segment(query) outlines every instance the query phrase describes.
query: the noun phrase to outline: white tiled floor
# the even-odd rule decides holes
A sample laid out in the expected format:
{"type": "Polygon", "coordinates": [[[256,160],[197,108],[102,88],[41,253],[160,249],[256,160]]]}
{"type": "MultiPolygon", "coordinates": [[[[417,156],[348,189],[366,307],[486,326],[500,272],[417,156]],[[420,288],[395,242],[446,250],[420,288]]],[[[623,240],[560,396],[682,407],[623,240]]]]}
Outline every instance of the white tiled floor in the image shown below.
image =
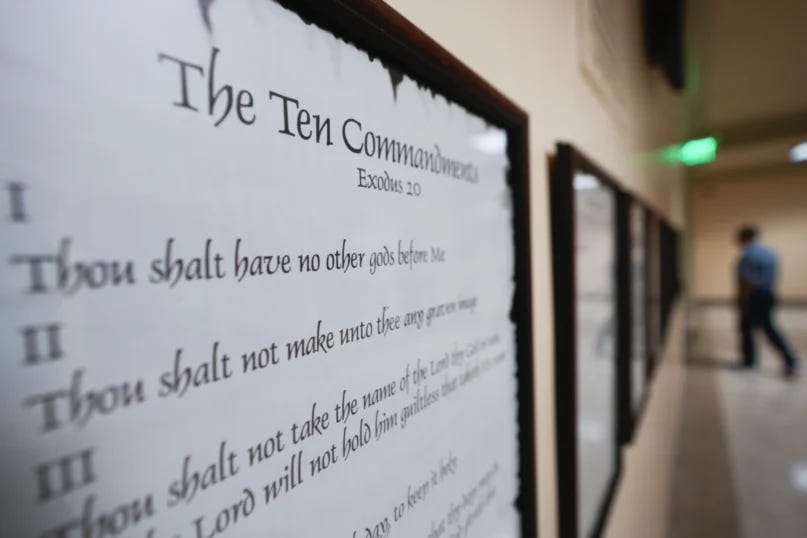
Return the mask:
{"type": "Polygon", "coordinates": [[[807,464],[807,380],[803,377],[790,382],[781,379],[778,364],[765,363],[759,372],[716,371],[727,435],[728,454],[735,478],[741,527],[745,537],[807,537],[807,489],[800,488],[798,477],[807,464]]]}
{"type": "MultiPolygon", "coordinates": [[[[781,378],[781,362],[768,350],[763,353],[760,368],[754,371],[739,371],[730,367],[736,359],[734,336],[727,322],[731,317],[729,313],[709,312],[712,329],[722,327],[723,337],[711,329],[708,340],[699,335],[695,340],[701,346],[688,367],[685,406],[681,427],[670,533],[671,538],[709,537],[782,538],[807,538],[807,375],[790,382],[781,378]]],[[[803,318],[791,313],[784,330],[805,359],[803,318]]]]}

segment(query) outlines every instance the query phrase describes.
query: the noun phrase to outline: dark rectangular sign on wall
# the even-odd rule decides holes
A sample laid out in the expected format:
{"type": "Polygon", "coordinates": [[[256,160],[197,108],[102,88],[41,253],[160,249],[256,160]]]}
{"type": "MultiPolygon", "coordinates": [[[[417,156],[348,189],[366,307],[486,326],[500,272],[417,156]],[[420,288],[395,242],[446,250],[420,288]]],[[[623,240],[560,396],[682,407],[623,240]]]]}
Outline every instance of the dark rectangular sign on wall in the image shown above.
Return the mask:
{"type": "Polygon", "coordinates": [[[0,157],[6,217],[0,225],[0,350],[0,410],[0,535],[72,538],[79,536],[141,536],[149,538],[465,536],[537,536],[535,425],[532,359],[527,114],[381,1],[150,0],[112,5],[100,0],[71,3],[52,1],[3,4],[0,8],[0,103],[4,134],[0,157]]]}

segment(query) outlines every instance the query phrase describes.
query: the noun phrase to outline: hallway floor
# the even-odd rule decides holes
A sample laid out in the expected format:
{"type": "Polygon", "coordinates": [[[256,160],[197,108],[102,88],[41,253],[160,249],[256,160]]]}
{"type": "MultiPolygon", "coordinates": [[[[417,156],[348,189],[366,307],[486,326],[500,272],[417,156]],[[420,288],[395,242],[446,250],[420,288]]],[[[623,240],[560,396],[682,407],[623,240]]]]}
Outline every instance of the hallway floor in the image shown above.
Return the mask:
{"type": "Polygon", "coordinates": [[[736,370],[728,362],[692,359],[688,366],[671,513],[670,538],[721,538],[726,537],[763,538],[807,538],[807,380],[803,368],[801,377],[786,382],[780,375],[780,364],[768,356],[759,369],[751,371],[736,370]]]}

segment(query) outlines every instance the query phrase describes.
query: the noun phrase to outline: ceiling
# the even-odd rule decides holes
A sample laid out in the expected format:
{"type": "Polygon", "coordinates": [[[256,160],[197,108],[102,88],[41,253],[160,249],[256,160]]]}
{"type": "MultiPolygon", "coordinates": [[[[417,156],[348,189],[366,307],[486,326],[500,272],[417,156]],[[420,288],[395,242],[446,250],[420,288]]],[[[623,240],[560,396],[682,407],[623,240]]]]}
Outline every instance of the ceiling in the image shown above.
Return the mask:
{"type": "Polygon", "coordinates": [[[728,174],[746,169],[775,166],[786,167],[788,151],[795,143],[807,141],[807,3],[803,0],[690,0],[687,4],[687,84],[684,119],[687,136],[716,135],[721,142],[717,160],[711,164],[696,167],[694,175],[728,174]]]}

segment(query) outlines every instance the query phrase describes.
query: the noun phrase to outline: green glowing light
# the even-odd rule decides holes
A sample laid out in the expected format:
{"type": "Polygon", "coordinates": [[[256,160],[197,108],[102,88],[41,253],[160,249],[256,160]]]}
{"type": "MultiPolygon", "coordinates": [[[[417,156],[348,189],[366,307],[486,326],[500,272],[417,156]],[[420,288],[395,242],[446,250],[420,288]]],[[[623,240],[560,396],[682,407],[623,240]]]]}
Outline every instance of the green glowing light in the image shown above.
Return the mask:
{"type": "Polygon", "coordinates": [[[685,165],[690,166],[707,163],[713,161],[716,157],[718,142],[716,138],[711,136],[689,140],[680,144],[676,144],[663,148],[659,151],[662,160],[671,163],[681,163],[685,165]]]}
{"type": "Polygon", "coordinates": [[[718,145],[718,140],[714,137],[710,136],[702,138],[690,140],[686,142],[681,146],[680,151],[679,158],[682,163],[689,166],[711,162],[715,159],[718,145]]]}

